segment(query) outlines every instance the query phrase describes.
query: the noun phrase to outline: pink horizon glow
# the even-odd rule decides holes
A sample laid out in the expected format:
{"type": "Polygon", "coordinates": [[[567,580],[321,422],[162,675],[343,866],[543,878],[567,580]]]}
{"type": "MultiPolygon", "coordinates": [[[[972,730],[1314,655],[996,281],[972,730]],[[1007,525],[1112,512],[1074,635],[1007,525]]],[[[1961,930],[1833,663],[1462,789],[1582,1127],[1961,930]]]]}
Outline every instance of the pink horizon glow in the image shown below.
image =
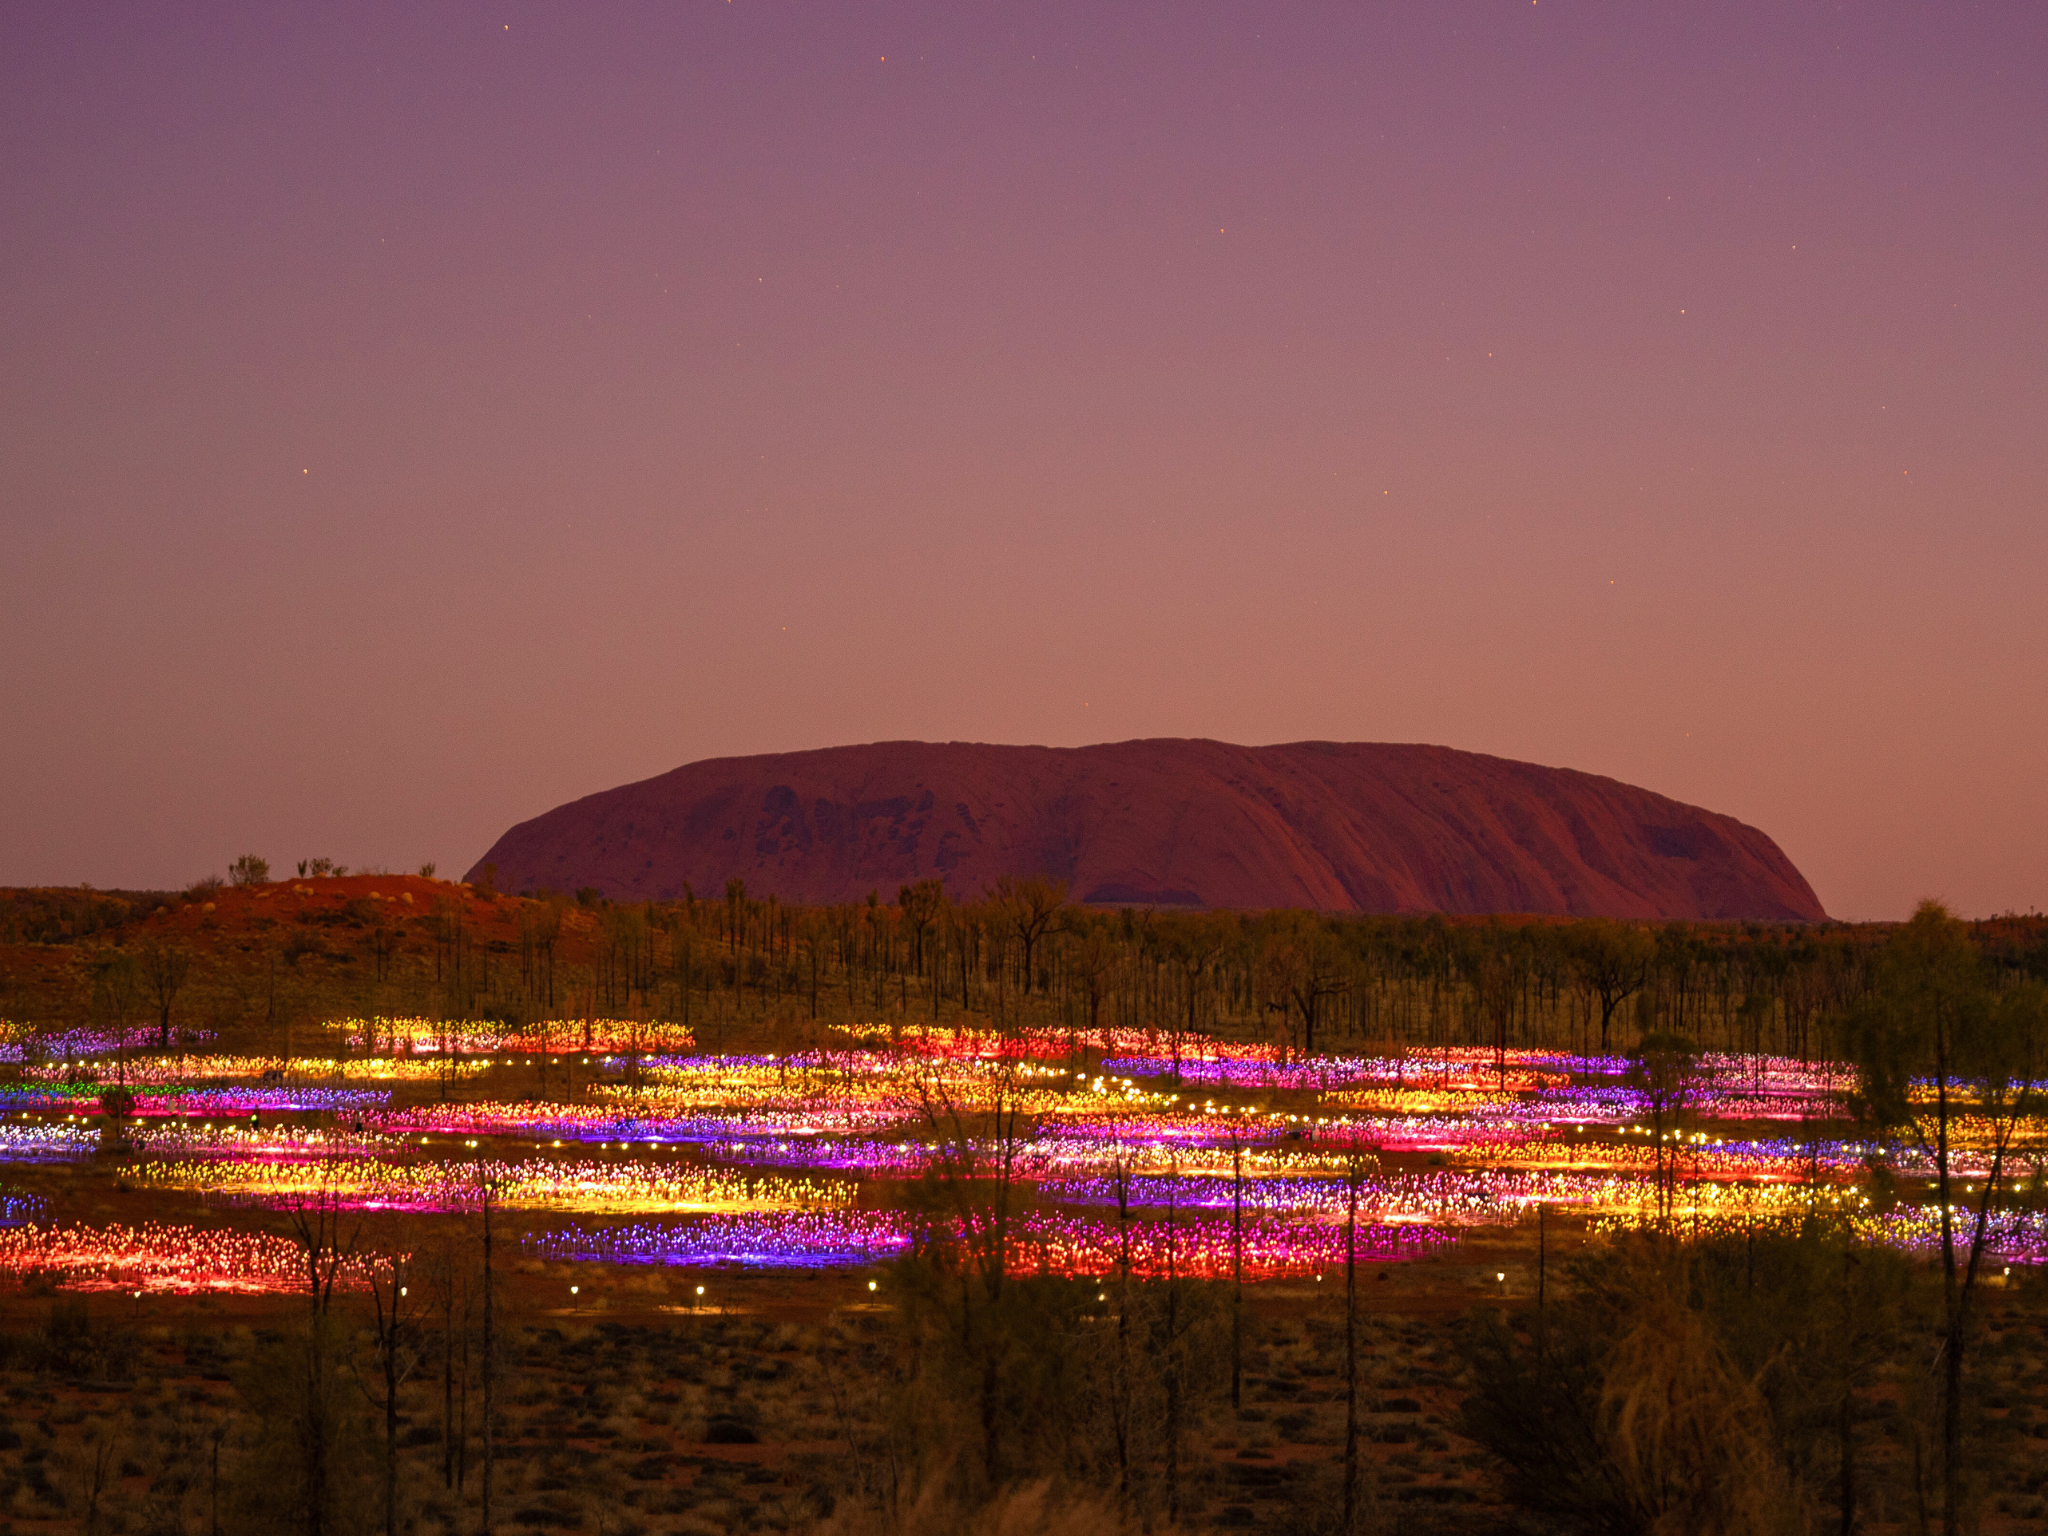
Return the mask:
{"type": "Polygon", "coordinates": [[[493,8],[355,4],[236,13],[66,4],[0,19],[0,336],[0,884],[181,885],[244,852],[459,874],[508,826],[565,801],[702,758],[900,738],[1079,745],[1147,736],[1430,742],[1605,774],[1760,826],[1840,918],[1900,918],[1928,894],[1971,916],[2048,906],[2047,439],[2047,12],[2032,6],[1727,7],[1710,14],[1562,3],[1394,8],[691,5],[549,8],[520,1],[493,8]]]}

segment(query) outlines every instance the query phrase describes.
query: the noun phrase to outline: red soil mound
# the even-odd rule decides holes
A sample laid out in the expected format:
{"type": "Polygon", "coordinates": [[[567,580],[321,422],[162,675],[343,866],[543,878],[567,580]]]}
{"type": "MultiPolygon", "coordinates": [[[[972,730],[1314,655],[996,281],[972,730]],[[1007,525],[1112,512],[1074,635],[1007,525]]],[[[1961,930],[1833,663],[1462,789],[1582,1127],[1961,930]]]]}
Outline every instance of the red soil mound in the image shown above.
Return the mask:
{"type": "Polygon", "coordinates": [[[1312,743],[1257,748],[1171,738],[1070,749],[900,742],[701,762],[573,802],[510,829],[469,874],[494,863],[500,890],[599,888],[616,900],[721,894],[728,876],[744,877],[751,893],[810,903],[854,900],[922,878],[941,877],[956,899],[976,899],[1001,875],[1053,874],[1084,903],[1251,909],[1287,906],[1342,911],[1520,912],[1692,919],[1824,919],[1823,908],[1804,879],[1768,836],[1742,823],[1605,778],[1431,746],[1312,743]]]}
{"type": "Polygon", "coordinates": [[[171,905],[147,913],[143,923],[148,934],[185,943],[202,954],[212,950],[243,952],[249,940],[287,923],[315,927],[343,925],[352,927],[381,918],[394,924],[451,910],[464,918],[471,932],[483,941],[517,935],[514,904],[498,902],[455,881],[390,874],[287,878],[266,884],[199,891],[171,898],[171,905]]]}

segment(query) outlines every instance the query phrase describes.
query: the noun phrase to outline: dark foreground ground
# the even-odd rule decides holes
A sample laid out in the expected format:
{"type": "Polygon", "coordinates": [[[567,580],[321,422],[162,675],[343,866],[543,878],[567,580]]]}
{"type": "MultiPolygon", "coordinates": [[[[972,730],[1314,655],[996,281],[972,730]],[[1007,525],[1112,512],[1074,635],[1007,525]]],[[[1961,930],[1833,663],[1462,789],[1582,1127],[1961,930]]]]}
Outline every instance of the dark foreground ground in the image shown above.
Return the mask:
{"type": "MultiPolygon", "coordinates": [[[[885,1390],[903,1368],[894,1310],[854,1277],[705,1277],[717,1305],[685,1305],[700,1277],[553,1265],[515,1277],[494,1447],[494,1526],[613,1533],[805,1530],[887,1480],[887,1469],[866,1463],[887,1430],[885,1390]],[[573,1282],[582,1288],[575,1309],[534,1305],[573,1282]]],[[[0,1446],[0,1516],[16,1530],[190,1531],[246,1527],[238,1486],[266,1459],[252,1444],[249,1383],[302,1308],[273,1298],[88,1298],[10,1295],[1,1309],[11,1347],[0,1446]]],[[[1242,1409],[1208,1408],[1190,1437],[1181,1495],[1183,1523],[1194,1528],[1321,1529],[1334,1514],[1344,1433],[1343,1324],[1338,1286],[1257,1287],[1249,1298],[1242,1409]]],[[[1488,1484],[1486,1456],[1452,1430],[1463,1372],[1455,1342],[1472,1277],[1446,1272],[1441,1291],[1411,1279],[1372,1282],[1360,1339],[1373,1498],[1416,1530],[1496,1530],[1503,1512],[1488,1484]]],[[[401,1528],[424,1531],[477,1529],[483,1453],[475,1362],[454,1411],[471,1425],[451,1487],[443,1447],[444,1380],[438,1360],[427,1360],[403,1394],[401,1528]]],[[[361,1474],[374,1478],[374,1445],[363,1445],[361,1474]]]]}
{"type": "MultiPolygon", "coordinates": [[[[906,1359],[899,1316],[867,1276],[709,1275],[525,1263],[506,1283],[492,1452],[492,1529],[607,1533],[886,1530],[874,1507],[905,1474],[888,1446],[906,1359]]],[[[0,1300],[7,1366],[0,1378],[0,1530],[170,1534],[275,1529],[262,1496],[289,1456],[275,1401],[303,1304],[289,1299],[40,1295],[13,1289],[0,1300]]],[[[1489,1533],[1539,1528],[1504,1502],[1492,1458],[1455,1429],[1468,1378],[1460,1341],[1477,1308],[1527,1308],[1527,1299],[1485,1294],[1518,1251],[1507,1245],[1362,1276],[1361,1389],[1367,1473],[1359,1530],[1489,1533]]],[[[1180,1526],[1196,1530],[1329,1531],[1337,1527],[1345,1420],[1341,1287],[1290,1283],[1251,1290],[1241,1407],[1216,1399],[1195,1408],[1179,1477],[1180,1526]]],[[[2048,1511],[2048,1351],[2038,1307],[2025,1291],[1995,1293],[1980,1355],[1985,1531],[2042,1530],[2048,1511]]],[[[466,1371],[425,1353],[401,1394],[398,1526],[412,1532],[482,1529],[481,1345],[472,1333],[466,1371]],[[443,1422],[467,1427],[449,1446],[443,1422]]],[[[336,1474],[353,1492],[337,1530],[383,1529],[382,1432],[374,1364],[361,1331],[332,1374],[336,1474]]],[[[1861,1515],[1862,1529],[1912,1529],[1893,1400],[1866,1404],[1881,1462],[1861,1515]]],[[[997,1526],[1007,1532],[1106,1529],[1116,1501],[1102,1498],[1066,1518],[1025,1501],[997,1526]]],[[[1144,1526],[1166,1528],[1156,1464],[1148,1472],[1144,1526]]]]}

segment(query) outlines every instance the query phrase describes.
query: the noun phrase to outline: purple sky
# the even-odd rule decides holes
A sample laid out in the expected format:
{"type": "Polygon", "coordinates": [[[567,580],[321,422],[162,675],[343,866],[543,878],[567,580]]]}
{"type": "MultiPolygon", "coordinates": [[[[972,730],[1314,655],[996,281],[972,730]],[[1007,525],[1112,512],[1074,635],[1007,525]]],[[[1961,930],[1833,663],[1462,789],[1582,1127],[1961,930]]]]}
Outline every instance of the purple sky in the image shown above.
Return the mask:
{"type": "Polygon", "coordinates": [[[507,825],[564,800],[702,757],[905,737],[1069,744],[1151,735],[1428,741],[1605,773],[1743,818],[1773,834],[1839,917],[1895,917],[1932,892],[1975,914],[2048,905],[2048,6],[1089,5],[98,6],[70,1],[0,10],[0,883],[181,884],[241,853],[462,869],[507,825]]]}

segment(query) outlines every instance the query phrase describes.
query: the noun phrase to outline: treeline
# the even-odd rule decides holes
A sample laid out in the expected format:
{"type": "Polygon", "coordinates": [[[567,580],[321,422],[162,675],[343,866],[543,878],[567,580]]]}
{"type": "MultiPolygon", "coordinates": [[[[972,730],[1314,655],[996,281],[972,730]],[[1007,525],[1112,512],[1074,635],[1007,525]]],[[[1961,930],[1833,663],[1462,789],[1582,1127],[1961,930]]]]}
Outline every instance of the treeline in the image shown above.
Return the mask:
{"type": "MultiPolygon", "coordinates": [[[[1215,912],[1083,909],[1055,881],[1007,880],[975,902],[954,902],[935,879],[855,903],[808,907],[752,894],[734,879],[720,898],[612,904],[592,892],[519,898],[454,886],[424,910],[360,899],[268,918],[203,953],[169,1010],[181,1024],[219,1026],[253,1018],[271,1025],[383,1013],[499,1021],[634,1016],[685,1023],[714,1045],[742,1021],[935,1022],[1093,1034],[1113,1028],[1266,1040],[1293,1052],[1449,1046],[1624,1051],[1651,1033],[1681,1034],[1708,1050],[1812,1057],[1842,1053],[1828,1030],[1870,992],[1872,959],[1893,925],[1827,925],[1215,912]]],[[[148,914],[199,897],[25,893],[7,910],[62,924],[77,952],[61,986],[26,987],[0,975],[0,1013],[112,1023],[142,1010],[142,990],[124,986],[124,963],[148,914]]],[[[2048,919],[2012,918],[1970,924],[1971,939],[1998,978],[2048,977],[2048,919]]],[[[168,1011],[158,988],[147,999],[148,1023],[162,1023],[168,1011]]]]}
{"type": "MultiPolygon", "coordinates": [[[[1338,915],[1288,911],[1253,914],[1081,909],[1055,881],[1007,880],[978,902],[952,903],[937,880],[901,888],[894,900],[807,907],[752,896],[734,880],[722,899],[620,904],[542,898],[522,905],[516,987],[508,964],[482,1007],[621,1013],[636,1007],[687,1023],[729,1017],[986,1022],[997,1027],[1046,1026],[1084,1034],[1110,1027],[1262,1038],[1296,1051],[1426,1045],[1621,1049],[1654,1032],[1683,1034],[1709,1049],[1811,1056],[1830,1048],[1815,1031],[1865,997],[1886,926],[1670,923],[1338,915]]],[[[2035,919],[1972,924],[1972,936],[1997,974],[2048,976],[2048,923],[2035,919]]],[[[462,963],[461,918],[445,916],[437,945],[451,967],[462,963]]]]}

